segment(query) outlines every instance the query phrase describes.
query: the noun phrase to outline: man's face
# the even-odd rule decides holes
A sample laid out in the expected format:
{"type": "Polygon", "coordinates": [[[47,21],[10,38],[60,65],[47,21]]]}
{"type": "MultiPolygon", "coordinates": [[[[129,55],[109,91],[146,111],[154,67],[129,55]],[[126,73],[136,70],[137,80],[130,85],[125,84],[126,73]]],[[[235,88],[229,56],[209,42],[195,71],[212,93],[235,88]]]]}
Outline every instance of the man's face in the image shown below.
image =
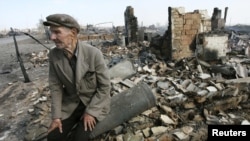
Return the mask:
{"type": "Polygon", "coordinates": [[[73,33],[71,29],[65,27],[61,27],[55,26],[52,25],[51,27],[50,25],[50,29],[51,33],[50,38],[55,44],[57,48],[64,49],[71,48],[73,37],[73,33]]]}

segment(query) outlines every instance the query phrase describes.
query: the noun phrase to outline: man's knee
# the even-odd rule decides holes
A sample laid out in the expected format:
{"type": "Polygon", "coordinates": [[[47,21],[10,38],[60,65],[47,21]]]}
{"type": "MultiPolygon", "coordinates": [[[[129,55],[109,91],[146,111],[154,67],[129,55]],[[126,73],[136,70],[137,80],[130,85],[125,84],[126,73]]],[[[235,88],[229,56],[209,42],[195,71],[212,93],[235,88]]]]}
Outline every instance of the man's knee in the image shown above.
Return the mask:
{"type": "Polygon", "coordinates": [[[47,141],[66,141],[66,136],[64,134],[59,132],[59,129],[55,129],[54,131],[50,132],[47,136],[47,141]]]}
{"type": "Polygon", "coordinates": [[[82,140],[86,141],[89,141],[89,137],[91,132],[90,131],[86,131],[85,132],[84,127],[82,123],[82,122],[83,121],[79,122],[77,126],[74,130],[73,136],[74,140],[75,141],[84,141],[82,140]]]}

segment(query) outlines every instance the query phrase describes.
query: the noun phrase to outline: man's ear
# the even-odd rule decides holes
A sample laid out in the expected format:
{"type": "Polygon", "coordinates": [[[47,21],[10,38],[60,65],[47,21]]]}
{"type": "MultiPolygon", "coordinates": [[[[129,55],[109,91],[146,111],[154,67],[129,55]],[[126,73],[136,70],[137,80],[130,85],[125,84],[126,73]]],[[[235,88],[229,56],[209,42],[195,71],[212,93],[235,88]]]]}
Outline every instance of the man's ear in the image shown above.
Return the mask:
{"type": "Polygon", "coordinates": [[[77,36],[78,33],[76,28],[72,28],[72,31],[73,35],[77,36]]]}

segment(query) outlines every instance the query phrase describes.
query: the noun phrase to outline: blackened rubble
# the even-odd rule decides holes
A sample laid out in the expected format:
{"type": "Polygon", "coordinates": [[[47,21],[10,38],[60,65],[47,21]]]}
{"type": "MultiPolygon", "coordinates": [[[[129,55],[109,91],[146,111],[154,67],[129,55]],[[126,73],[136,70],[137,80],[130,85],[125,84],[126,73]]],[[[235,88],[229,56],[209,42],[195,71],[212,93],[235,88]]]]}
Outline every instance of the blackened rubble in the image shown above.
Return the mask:
{"type": "MultiPolygon", "coordinates": [[[[126,34],[126,29],[133,26],[115,28],[116,30],[114,34],[103,33],[88,34],[91,32],[81,31],[80,40],[85,40],[101,50],[104,54],[108,66],[112,75],[111,83],[112,87],[111,95],[114,96],[131,89],[143,83],[147,84],[156,98],[156,106],[137,114],[137,115],[95,138],[93,141],[135,141],[140,140],[151,141],[158,140],[162,141],[187,140],[207,140],[207,124],[250,124],[250,107],[249,92],[250,86],[249,67],[249,34],[241,34],[225,27],[226,18],[226,12],[223,20],[219,15],[216,20],[207,15],[206,10],[198,10],[186,13],[184,8],[175,8],[169,7],[169,21],[170,25],[163,35],[157,34],[149,34],[143,31],[144,40],[130,39],[133,37],[126,34]],[[216,29],[211,26],[216,24],[216,29]]],[[[0,124],[3,125],[0,129],[1,137],[23,139],[28,141],[40,139],[41,140],[46,136],[46,132],[50,121],[50,93],[48,88],[47,77],[35,79],[31,84],[22,83],[17,80],[5,86],[1,91],[0,101],[4,101],[8,96],[13,96],[13,92],[17,92],[22,93],[23,97],[20,101],[13,101],[19,104],[11,115],[0,114],[1,119],[0,124]],[[21,133],[16,132],[21,125],[26,126],[25,131],[21,133]],[[29,90],[22,90],[22,88],[29,85],[29,90]],[[14,119],[16,126],[10,124],[14,119]],[[6,116],[12,117],[9,120],[6,116]]],[[[48,67],[47,50],[39,53],[32,53],[26,64],[32,66],[28,71],[48,67]]],[[[133,25],[136,19],[132,7],[127,7],[126,11],[131,13],[124,16],[132,16],[133,22],[127,22],[133,25]]],[[[221,13],[220,9],[215,8],[213,16],[221,13]]],[[[133,29],[137,32],[141,28],[133,29]]]]}

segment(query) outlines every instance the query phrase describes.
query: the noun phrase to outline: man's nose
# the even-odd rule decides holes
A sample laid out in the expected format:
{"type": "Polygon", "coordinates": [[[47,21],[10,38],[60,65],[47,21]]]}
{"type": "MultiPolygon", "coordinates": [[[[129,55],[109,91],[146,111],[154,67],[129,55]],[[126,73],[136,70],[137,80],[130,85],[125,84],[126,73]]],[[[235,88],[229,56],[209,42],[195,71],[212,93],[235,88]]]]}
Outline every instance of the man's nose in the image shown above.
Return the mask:
{"type": "Polygon", "coordinates": [[[53,33],[51,33],[50,38],[51,40],[55,40],[56,39],[56,35],[53,33]]]}

